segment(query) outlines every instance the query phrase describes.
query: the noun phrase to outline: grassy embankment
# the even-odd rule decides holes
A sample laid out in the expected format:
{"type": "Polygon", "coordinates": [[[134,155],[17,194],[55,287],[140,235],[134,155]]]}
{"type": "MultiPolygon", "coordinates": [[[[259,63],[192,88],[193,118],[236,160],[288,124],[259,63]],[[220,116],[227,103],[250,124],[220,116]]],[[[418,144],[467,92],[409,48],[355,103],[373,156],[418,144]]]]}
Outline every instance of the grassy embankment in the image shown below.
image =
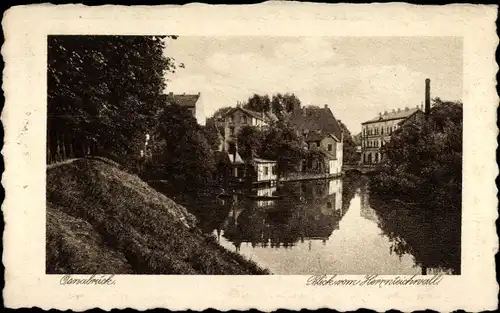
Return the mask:
{"type": "Polygon", "coordinates": [[[203,235],[195,225],[196,219],[186,209],[152,188],[136,176],[121,170],[118,165],[106,160],[88,159],[79,159],[72,162],[49,167],[47,171],[47,236],[46,271],[50,274],[72,273],[79,274],[269,274],[254,263],[219,246],[213,237],[203,235]]]}

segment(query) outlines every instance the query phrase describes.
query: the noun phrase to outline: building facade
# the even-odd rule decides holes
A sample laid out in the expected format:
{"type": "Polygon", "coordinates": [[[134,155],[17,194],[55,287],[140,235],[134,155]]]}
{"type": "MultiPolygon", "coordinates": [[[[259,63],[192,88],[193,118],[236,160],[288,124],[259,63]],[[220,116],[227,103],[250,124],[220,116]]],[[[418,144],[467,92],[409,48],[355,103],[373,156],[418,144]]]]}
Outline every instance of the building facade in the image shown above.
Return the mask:
{"type": "MultiPolygon", "coordinates": [[[[326,166],[323,171],[331,176],[336,176],[341,175],[343,160],[343,132],[339,122],[334,116],[326,104],[323,108],[317,107],[307,107],[299,108],[293,111],[289,119],[289,123],[296,131],[298,136],[301,137],[306,144],[305,147],[310,150],[317,149],[324,155],[324,162],[326,166]]],[[[318,170],[319,164],[312,162],[308,162],[304,159],[301,172],[306,172],[318,170]]]]}
{"type": "Polygon", "coordinates": [[[363,123],[362,122],[361,144],[362,164],[373,164],[380,163],[384,157],[381,148],[390,141],[392,133],[400,127],[403,122],[409,119],[420,119],[424,114],[420,105],[415,108],[410,109],[407,107],[403,109],[392,110],[392,112],[386,112],[381,113],[376,117],[363,123]]]}
{"type": "Polygon", "coordinates": [[[237,149],[237,136],[240,130],[245,126],[264,127],[268,126],[277,119],[271,112],[258,112],[246,109],[239,105],[228,112],[224,117],[224,130],[223,151],[232,151],[233,149],[237,149]]]}

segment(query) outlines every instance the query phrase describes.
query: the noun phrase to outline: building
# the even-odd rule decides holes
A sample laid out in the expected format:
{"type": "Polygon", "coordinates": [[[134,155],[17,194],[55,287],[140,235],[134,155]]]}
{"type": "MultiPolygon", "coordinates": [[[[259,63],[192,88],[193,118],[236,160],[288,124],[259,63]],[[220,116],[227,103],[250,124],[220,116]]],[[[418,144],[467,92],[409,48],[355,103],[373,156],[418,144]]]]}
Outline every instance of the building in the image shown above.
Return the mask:
{"type": "Polygon", "coordinates": [[[232,149],[237,149],[237,135],[242,127],[249,126],[262,127],[269,126],[272,122],[277,120],[276,116],[270,112],[258,112],[244,108],[239,103],[237,107],[232,109],[224,115],[224,140],[223,151],[232,151],[232,149]]]}
{"type": "MultiPolygon", "coordinates": [[[[343,159],[343,132],[339,122],[334,116],[326,104],[323,108],[317,107],[308,107],[298,108],[292,112],[288,120],[290,124],[296,131],[298,136],[300,136],[306,144],[307,149],[312,150],[316,149],[323,153],[326,166],[322,171],[333,176],[341,174],[343,159]]],[[[317,162],[304,160],[301,167],[302,172],[316,171],[321,170],[321,165],[317,162]]]]}
{"type": "Polygon", "coordinates": [[[248,168],[247,164],[236,151],[229,153],[225,151],[216,151],[215,154],[217,162],[217,168],[218,166],[217,174],[222,181],[225,187],[237,185],[244,184],[246,180],[248,168]]]}
{"type": "Polygon", "coordinates": [[[429,114],[431,108],[430,89],[430,80],[428,77],[425,81],[425,110],[422,104],[411,109],[407,107],[403,109],[392,110],[392,112],[387,112],[381,113],[376,117],[366,122],[362,123],[362,163],[367,164],[380,163],[384,158],[381,149],[385,144],[389,142],[393,132],[405,125],[418,125],[424,120],[426,115],[429,114]]]}
{"type": "Polygon", "coordinates": [[[273,160],[268,160],[260,158],[254,158],[249,162],[253,166],[254,174],[252,181],[258,184],[263,183],[272,183],[276,182],[277,178],[277,162],[273,160]]]}
{"type": "Polygon", "coordinates": [[[418,106],[411,109],[407,107],[403,109],[398,108],[397,110],[393,109],[392,112],[382,112],[377,116],[363,123],[362,124],[362,139],[361,143],[362,151],[362,162],[365,164],[381,163],[383,157],[381,149],[390,140],[392,133],[400,127],[402,122],[406,120],[420,119],[423,115],[422,106],[418,106]]]}
{"type": "Polygon", "coordinates": [[[165,97],[169,103],[174,103],[183,107],[187,108],[196,119],[199,125],[204,125],[205,121],[205,117],[203,111],[202,98],[201,93],[193,94],[185,94],[187,93],[179,94],[175,94],[171,92],[165,97]]]}

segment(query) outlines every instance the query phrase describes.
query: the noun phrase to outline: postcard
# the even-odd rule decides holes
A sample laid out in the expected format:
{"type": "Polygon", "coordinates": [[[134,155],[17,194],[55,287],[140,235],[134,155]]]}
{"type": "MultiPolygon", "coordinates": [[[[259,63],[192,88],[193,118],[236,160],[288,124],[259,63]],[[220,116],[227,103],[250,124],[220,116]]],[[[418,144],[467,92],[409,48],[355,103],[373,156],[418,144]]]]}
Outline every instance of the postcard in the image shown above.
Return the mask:
{"type": "Polygon", "coordinates": [[[365,308],[377,311],[396,310],[477,311],[498,309],[494,254],[498,251],[496,186],[497,106],[495,51],[499,41],[495,31],[497,6],[456,4],[440,6],[420,6],[401,3],[351,5],[272,1],[254,5],[96,6],[43,4],[11,7],[1,20],[6,40],[1,50],[5,62],[3,90],[7,101],[1,117],[5,129],[3,186],[6,194],[2,207],[6,225],[3,238],[5,275],[4,299],[7,307],[71,310],[127,308],[146,309],[159,307],[174,310],[232,309],[289,310],[328,308],[343,311],[365,308]]]}

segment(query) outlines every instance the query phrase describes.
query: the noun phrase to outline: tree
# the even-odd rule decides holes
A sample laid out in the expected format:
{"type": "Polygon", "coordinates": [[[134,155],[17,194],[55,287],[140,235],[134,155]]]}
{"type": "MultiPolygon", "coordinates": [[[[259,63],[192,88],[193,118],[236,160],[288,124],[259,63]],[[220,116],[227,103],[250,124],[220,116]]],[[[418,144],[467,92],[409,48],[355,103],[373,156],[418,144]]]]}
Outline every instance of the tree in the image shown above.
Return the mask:
{"type": "Polygon", "coordinates": [[[216,110],[212,116],[212,117],[216,122],[221,120],[225,114],[226,114],[231,110],[234,108],[227,106],[226,107],[222,107],[216,110]]]}
{"type": "Polygon", "coordinates": [[[237,136],[238,150],[241,157],[245,159],[250,159],[258,154],[258,152],[262,149],[262,145],[264,136],[264,134],[259,128],[252,126],[245,126],[240,129],[237,136]]]}
{"type": "Polygon", "coordinates": [[[266,112],[270,110],[271,108],[271,101],[268,95],[262,95],[254,94],[253,96],[249,98],[245,104],[243,106],[244,108],[259,112],[265,111],[266,112]]]}
{"type": "Polygon", "coordinates": [[[345,124],[341,122],[340,121],[340,125],[343,131],[343,162],[347,164],[352,163],[356,163],[360,160],[356,152],[356,143],[355,143],[352,135],[345,124]]]}
{"type": "Polygon", "coordinates": [[[279,93],[272,96],[271,105],[273,111],[279,119],[283,119],[286,115],[286,114],[290,113],[294,110],[301,108],[301,103],[299,99],[293,94],[288,93],[284,94],[279,93]]]}
{"type": "Polygon", "coordinates": [[[151,36],[58,36],[48,36],[48,161],[71,157],[78,157],[98,151],[122,157],[139,154],[139,140],[154,121],[162,104],[160,96],[165,88],[165,74],[170,71],[175,71],[174,59],[164,57],[165,37],[151,36]]]}
{"type": "Polygon", "coordinates": [[[296,133],[291,127],[282,121],[279,121],[270,128],[266,130],[261,148],[260,155],[263,157],[276,160],[278,164],[278,174],[284,174],[296,171],[304,155],[304,151],[301,145],[301,142],[296,133]]]}
{"type": "Polygon", "coordinates": [[[390,142],[381,149],[385,156],[384,169],[376,178],[373,185],[373,190],[391,190],[402,195],[421,198],[425,195],[425,201],[431,201],[437,204],[451,206],[461,208],[462,154],[462,122],[463,108],[461,103],[446,102],[436,99],[430,113],[422,123],[415,125],[405,125],[397,130],[393,135],[390,142]]]}
{"type": "Polygon", "coordinates": [[[206,139],[213,151],[217,151],[218,150],[221,143],[220,133],[219,132],[215,121],[214,118],[208,118],[205,125],[202,129],[204,133],[206,139]]]}
{"type": "Polygon", "coordinates": [[[215,170],[215,163],[214,154],[205,136],[201,127],[197,124],[196,120],[186,108],[176,105],[168,105],[159,118],[158,136],[164,144],[159,148],[158,155],[152,170],[159,172],[163,175],[163,179],[169,180],[170,184],[178,190],[185,190],[192,191],[206,186],[210,184],[215,170]]]}

